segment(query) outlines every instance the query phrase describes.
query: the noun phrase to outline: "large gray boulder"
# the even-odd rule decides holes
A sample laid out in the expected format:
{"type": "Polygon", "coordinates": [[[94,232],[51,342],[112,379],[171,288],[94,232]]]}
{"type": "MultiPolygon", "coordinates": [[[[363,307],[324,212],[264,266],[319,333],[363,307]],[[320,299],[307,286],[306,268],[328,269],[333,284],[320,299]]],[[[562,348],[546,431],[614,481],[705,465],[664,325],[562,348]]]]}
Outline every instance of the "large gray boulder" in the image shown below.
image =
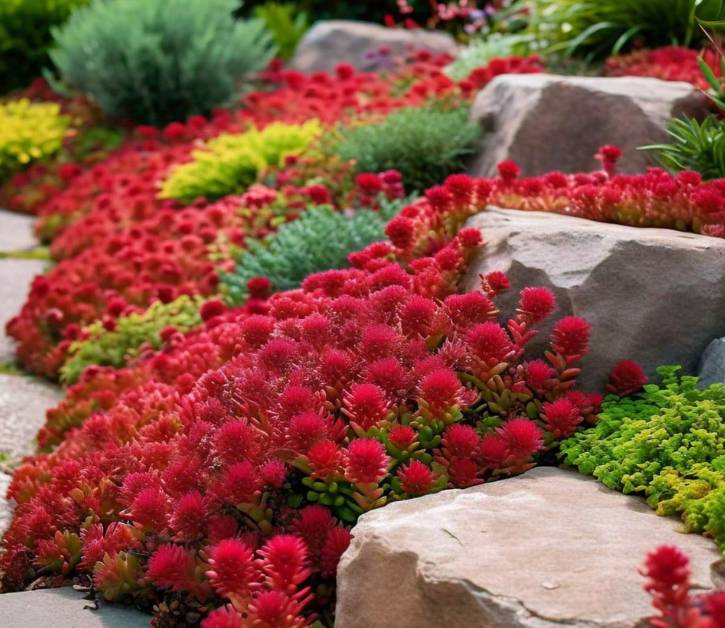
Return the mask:
{"type": "Polygon", "coordinates": [[[715,383],[720,383],[725,384],[725,338],[720,338],[713,341],[708,345],[700,363],[698,374],[700,378],[700,385],[705,386],[715,383]]]}
{"type": "Polygon", "coordinates": [[[343,20],[318,21],[303,37],[290,63],[291,68],[304,72],[330,71],[339,63],[346,62],[361,70],[373,69],[379,62],[374,53],[382,47],[387,48],[393,57],[415,50],[426,50],[436,53],[447,53],[454,55],[457,49],[457,45],[451,36],[441,32],[388,28],[371,23],[343,20]]]}
{"type": "Polygon", "coordinates": [[[560,76],[544,74],[512,74],[497,77],[478,94],[471,112],[472,119],[480,123],[486,132],[478,157],[472,168],[473,173],[482,176],[494,176],[498,162],[511,158],[518,163],[524,175],[536,175],[555,170],[570,172],[589,171],[600,167],[593,155],[605,144],[616,144],[625,152],[620,164],[621,172],[641,172],[652,163],[652,154],[637,149],[642,146],[667,141],[666,127],[671,118],[682,115],[701,116],[706,112],[706,101],[691,84],[636,77],[612,78],[560,76]]]}
{"type": "Polygon", "coordinates": [[[638,569],[648,552],[662,544],[676,544],[691,557],[695,587],[712,588],[710,568],[720,555],[713,542],[700,536],[679,534],[680,522],[656,516],[641,500],[608,490],[590,478],[553,468],[538,468],[525,475],[464,490],[453,490],[390,505],[363,515],[353,530],[353,541],[339,564],[336,628],[530,628],[578,627],[583,628],[631,628],[652,612],[638,569]]]}
{"type": "Polygon", "coordinates": [[[650,377],[655,377],[655,367],[664,364],[682,364],[686,372],[695,373],[701,355],[712,339],[725,335],[725,239],[663,229],[637,228],[598,222],[551,213],[490,208],[470,219],[468,225],[481,230],[487,243],[470,266],[463,283],[467,290],[479,288],[478,274],[500,269],[509,275],[513,288],[499,300],[504,314],[513,313],[520,288],[541,285],[551,288],[557,297],[558,309],[531,347],[532,353],[539,350],[554,322],[564,315],[572,314],[584,317],[592,326],[591,351],[584,361],[581,382],[587,389],[602,390],[611,367],[620,359],[631,359],[639,362],[650,377]]]}

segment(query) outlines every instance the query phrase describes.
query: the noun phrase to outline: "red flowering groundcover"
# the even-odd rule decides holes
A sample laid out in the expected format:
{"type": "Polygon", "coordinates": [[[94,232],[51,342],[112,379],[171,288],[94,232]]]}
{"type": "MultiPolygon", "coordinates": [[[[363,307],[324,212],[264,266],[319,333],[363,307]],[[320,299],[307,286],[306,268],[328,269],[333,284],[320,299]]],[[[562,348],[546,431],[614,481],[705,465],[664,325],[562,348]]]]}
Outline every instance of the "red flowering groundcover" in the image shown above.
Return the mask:
{"type": "Polygon", "coordinates": [[[595,418],[600,397],[576,391],[577,363],[587,351],[589,328],[584,320],[568,316],[557,323],[544,359],[523,360],[523,349],[556,304],[546,288],[524,288],[516,317],[500,325],[494,299],[509,284],[500,272],[482,278],[482,292],[455,295],[456,280],[481,238],[477,230],[458,230],[464,219],[484,203],[491,191],[490,183],[460,175],[408,208],[388,228],[392,243],[379,243],[351,256],[352,268],[309,276],[300,290],[278,294],[241,312],[225,312],[222,306],[207,306],[205,330],[193,332],[142,364],[137,379],[132,368],[117,372],[128,392],[96,399],[108,408],[92,415],[52,453],[28,459],[16,473],[9,493],[18,503],[13,523],[4,540],[4,587],[12,590],[41,575],[52,585],[72,576],[91,579],[104,596],[154,608],[160,621],[189,613],[209,616],[204,625],[304,625],[329,613],[336,561],[349,542],[347,527],[363,512],[388,502],[449,487],[464,487],[526,470],[555,443],[595,418]],[[203,351],[212,370],[197,378],[180,370],[199,360],[203,351]],[[160,382],[146,375],[152,371],[164,374],[160,382]]]}

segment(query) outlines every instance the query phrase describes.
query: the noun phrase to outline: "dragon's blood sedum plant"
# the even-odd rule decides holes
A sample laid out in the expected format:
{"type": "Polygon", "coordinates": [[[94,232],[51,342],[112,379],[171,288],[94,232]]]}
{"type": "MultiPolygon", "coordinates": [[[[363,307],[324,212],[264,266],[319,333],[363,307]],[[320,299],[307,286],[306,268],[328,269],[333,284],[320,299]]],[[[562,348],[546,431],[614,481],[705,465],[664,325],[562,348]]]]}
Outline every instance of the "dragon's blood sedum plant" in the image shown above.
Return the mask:
{"type": "MultiPolygon", "coordinates": [[[[407,208],[387,226],[390,242],[377,242],[349,256],[350,268],[309,275],[300,288],[264,298],[264,279],[253,282],[253,302],[240,312],[226,311],[220,304],[207,307],[204,326],[140,362],[164,374],[164,382],[133,377],[133,367],[116,372],[128,382],[100,398],[91,415],[50,453],[26,460],[14,476],[9,494],[17,503],[14,520],[3,541],[3,588],[12,591],[39,577],[52,584],[74,577],[89,582],[105,597],[153,609],[161,625],[201,616],[206,627],[257,625],[307,626],[318,618],[330,624],[336,563],[351,539],[348,528],[360,514],[389,502],[452,487],[467,487],[527,470],[562,438],[595,421],[600,398],[575,389],[580,360],[588,350],[589,325],[579,317],[564,317],[555,324],[547,352],[538,359],[523,354],[539,323],[553,314],[555,297],[545,288],[523,288],[517,312],[507,321],[500,321],[494,300],[509,284],[502,272],[483,276],[479,292],[456,294],[456,282],[481,240],[480,231],[460,228],[464,220],[490,199],[491,184],[458,174],[407,208]],[[219,359],[198,378],[182,371],[184,361],[197,359],[204,341],[219,359]]],[[[100,369],[83,377],[78,387],[102,380],[100,369]]]]}
{"type": "Polygon", "coordinates": [[[647,579],[644,589],[650,594],[657,615],[648,618],[648,623],[655,628],[719,628],[725,624],[725,591],[696,594],[692,593],[693,584],[690,579],[691,573],[688,557],[676,547],[663,545],[649,553],[641,570],[641,574],[647,579]]]}

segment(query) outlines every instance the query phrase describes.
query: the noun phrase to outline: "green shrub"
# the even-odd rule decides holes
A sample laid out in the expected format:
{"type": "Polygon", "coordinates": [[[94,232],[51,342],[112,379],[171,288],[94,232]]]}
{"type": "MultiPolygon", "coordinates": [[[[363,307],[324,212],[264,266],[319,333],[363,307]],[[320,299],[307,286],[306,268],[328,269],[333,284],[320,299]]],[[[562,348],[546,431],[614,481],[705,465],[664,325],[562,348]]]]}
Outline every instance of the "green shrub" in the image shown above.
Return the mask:
{"type": "Polygon", "coordinates": [[[260,131],[254,128],[239,134],[224,134],[211,140],[202,148],[193,152],[192,161],[174,168],[163,183],[159,196],[163,199],[176,199],[188,204],[198,197],[213,199],[226,195],[244,191],[267,166],[280,166],[288,156],[301,154],[322,131],[319,121],[313,119],[298,125],[279,123],[272,123],[260,131]]]}
{"type": "Polygon", "coordinates": [[[681,515],[688,531],[704,532],[712,536],[725,551],[725,384],[715,384],[703,389],[697,387],[697,378],[679,375],[679,367],[669,366],[658,369],[663,381],[661,385],[646,385],[643,393],[624,398],[607,397],[597,427],[578,433],[560,444],[564,462],[575,466],[583,473],[594,476],[611,489],[645,496],[649,505],[662,515],[681,515]]]}
{"type": "Polygon", "coordinates": [[[254,16],[264,21],[267,29],[271,34],[278,48],[278,55],[283,59],[288,59],[293,55],[300,40],[310,25],[307,14],[294,4],[290,3],[267,2],[255,8],[254,16]]]}
{"type": "Polygon", "coordinates": [[[439,183],[448,175],[465,169],[469,157],[473,154],[480,130],[476,124],[468,120],[468,111],[464,108],[448,111],[430,108],[406,108],[393,112],[381,123],[362,126],[353,126],[341,129],[341,140],[332,150],[342,159],[355,161],[357,170],[363,172],[380,172],[396,168],[402,175],[406,189],[421,191],[439,183]]]}
{"type": "Polygon", "coordinates": [[[89,334],[86,339],[74,342],[70,347],[68,357],[61,370],[61,380],[68,385],[74,383],[89,365],[106,365],[118,368],[123,366],[131,359],[139,355],[142,349],[149,347],[157,349],[162,345],[161,331],[167,327],[172,327],[181,332],[187,331],[202,323],[199,311],[202,301],[200,297],[182,296],[169,303],[156,302],[143,312],[120,317],[117,321],[115,329],[108,331],[99,320],[84,329],[89,334]]]}
{"type": "Polygon", "coordinates": [[[264,276],[269,279],[275,292],[297,288],[307,275],[326,270],[347,267],[347,254],[361,249],[373,242],[385,239],[384,229],[388,219],[397,213],[401,206],[400,202],[384,203],[380,211],[362,209],[351,215],[340,214],[325,206],[306,209],[296,221],[282,225],[277,232],[264,241],[252,241],[241,255],[234,272],[223,276],[222,281],[228,301],[235,304],[243,302],[247,296],[247,282],[254,277],[264,276]]]}
{"type": "Polygon", "coordinates": [[[538,39],[551,45],[550,50],[570,55],[584,55],[591,59],[600,59],[632,47],[635,42],[651,47],[676,44],[688,46],[698,44],[704,38],[696,19],[717,20],[725,17],[722,0],[534,0],[532,8],[532,28],[538,39]]]}
{"type": "Polygon", "coordinates": [[[0,0],[0,93],[24,86],[39,76],[48,59],[48,48],[52,45],[51,27],[62,24],[74,9],[87,4],[89,0],[0,0]]]}
{"type": "Polygon", "coordinates": [[[64,26],[53,31],[56,45],[50,53],[64,83],[90,96],[108,116],[131,119],[135,122],[157,124],[186,119],[189,115],[208,113],[211,108],[227,103],[237,92],[240,80],[249,74],[261,70],[274,54],[274,45],[261,20],[234,21],[232,14],[239,4],[236,0],[94,0],[91,5],[74,13],[64,26]]]}
{"type": "Polygon", "coordinates": [[[19,99],[0,104],[0,181],[34,161],[53,155],[62,147],[63,140],[70,125],[70,117],[60,114],[60,107],[55,103],[34,103],[26,99],[19,99]]]}

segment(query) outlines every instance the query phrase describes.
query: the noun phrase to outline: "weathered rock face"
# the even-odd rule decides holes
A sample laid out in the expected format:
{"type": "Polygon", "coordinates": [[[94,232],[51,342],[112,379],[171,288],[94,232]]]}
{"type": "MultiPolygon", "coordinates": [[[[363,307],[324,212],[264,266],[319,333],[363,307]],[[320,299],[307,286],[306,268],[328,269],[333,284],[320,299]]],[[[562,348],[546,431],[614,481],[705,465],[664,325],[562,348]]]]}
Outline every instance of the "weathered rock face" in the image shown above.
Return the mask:
{"type": "Polygon", "coordinates": [[[519,477],[464,490],[447,491],[414,500],[398,502],[364,515],[353,531],[354,539],[338,567],[337,628],[502,628],[551,628],[564,625],[586,628],[631,628],[652,612],[638,570],[647,552],[661,544],[675,544],[691,556],[695,584],[711,589],[710,565],[720,557],[714,543],[702,537],[677,533],[678,521],[658,517],[640,500],[610,491],[589,478],[554,468],[539,468],[519,477]]]}
{"type": "Polygon", "coordinates": [[[634,77],[616,78],[570,77],[541,74],[511,75],[498,76],[478,94],[471,112],[472,119],[480,123],[486,132],[477,160],[471,170],[482,177],[495,174],[497,164],[506,159],[516,160],[525,175],[536,175],[555,170],[570,172],[589,171],[600,167],[593,155],[605,144],[616,144],[625,152],[619,167],[622,172],[642,172],[653,158],[648,152],[637,150],[641,146],[665,142],[667,138],[665,130],[670,119],[685,114],[696,116],[704,116],[706,105],[701,94],[689,84],[634,77]]]}
{"type": "Polygon", "coordinates": [[[453,38],[444,33],[415,30],[393,29],[370,23],[342,20],[332,20],[317,22],[303,37],[290,64],[292,68],[304,72],[327,71],[332,70],[338,63],[347,62],[359,69],[366,70],[373,68],[377,62],[369,55],[382,47],[387,47],[392,55],[400,55],[412,49],[418,50],[423,49],[433,52],[455,54],[457,46],[453,38]]]}
{"type": "Polygon", "coordinates": [[[701,385],[706,386],[715,383],[721,383],[725,384],[725,338],[719,338],[710,343],[702,357],[698,373],[701,385]]]}
{"type": "Polygon", "coordinates": [[[505,315],[513,313],[520,289],[526,286],[545,286],[551,288],[557,297],[558,309],[531,346],[532,354],[540,350],[555,320],[569,314],[582,316],[592,324],[591,351],[583,362],[582,385],[593,390],[602,390],[611,367],[619,360],[626,358],[638,361],[650,377],[655,377],[655,367],[664,364],[682,364],[687,372],[694,373],[701,355],[712,339],[725,335],[725,240],[711,237],[662,229],[636,228],[597,222],[549,213],[490,208],[471,219],[467,225],[481,229],[487,244],[470,267],[463,284],[467,290],[478,290],[478,274],[500,269],[509,275],[513,288],[498,301],[505,315]]]}

